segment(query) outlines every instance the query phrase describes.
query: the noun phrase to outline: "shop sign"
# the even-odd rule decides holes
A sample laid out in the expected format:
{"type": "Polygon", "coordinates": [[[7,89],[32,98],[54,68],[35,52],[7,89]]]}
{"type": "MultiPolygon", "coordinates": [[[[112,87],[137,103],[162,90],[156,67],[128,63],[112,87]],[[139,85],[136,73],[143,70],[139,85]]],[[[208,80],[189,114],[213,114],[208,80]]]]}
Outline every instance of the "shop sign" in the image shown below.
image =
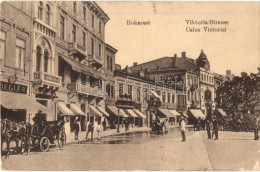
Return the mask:
{"type": "Polygon", "coordinates": [[[17,84],[7,83],[9,82],[0,81],[1,87],[1,91],[5,91],[12,92],[16,93],[27,94],[27,86],[17,84]]]}

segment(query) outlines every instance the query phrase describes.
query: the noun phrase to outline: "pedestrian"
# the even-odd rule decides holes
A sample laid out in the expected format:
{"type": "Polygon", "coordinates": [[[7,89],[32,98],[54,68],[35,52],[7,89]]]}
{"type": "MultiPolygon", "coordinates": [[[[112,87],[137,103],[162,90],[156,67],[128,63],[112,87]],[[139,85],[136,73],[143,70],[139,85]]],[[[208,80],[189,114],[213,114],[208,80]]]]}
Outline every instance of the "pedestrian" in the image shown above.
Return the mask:
{"type": "Polygon", "coordinates": [[[86,134],[86,139],[89,140],[88,138],[88,134],[91,133],[91,140],[93,140],[93,134],[94,128],[93,121],[90,121],[89,125],[88,126],[88,130],[86,134]]]}
{"type": "Polygon", "coordinates": [[[213,123],[212,121],[213,125],[213,132],[215,133],[212,133],[212,139],[214,134],[215,134],[215,140],[218,140],[218,121],[214,115],[213,119],[213,123]]]}
{"type": "Polygon", "coordinates": [[[181,117],[181,123],[180,121],[181,125],[181,129],[182,141],[185,142],[186,141],[185,130],[185,124],[186,126],[184,117],[181,117]]]}
{"type": "Polygon", "coordinates": [[[125,131],[127,132],[129,129],[129,123],[128,119],[125,119],[125,123],[124,121],[125,125],[125,131]]]}
{"type": "Polygon", "coordinates": [[[259,136],[258,132],[259,128],[259,115],[256,115],[255,119],[254,132],[254,136],[255,134],[254,140],[259,140],[259,136]]]}
{"type": "Polygon", "coordinates": [[[79,119],[77,119],[76,121],[75,119],[74,125],[75,139],[76,140],[78,140],[79,130],[79,119]]]}
{"type": "Polygon", "coordinates": [[[197,123],[197,131],[200,131],[201,127],[201,117],[199,117],[197,123]]]}
{"type": "Polygon", "coordinates": [[[103,131],[106,131],[106,119],[104,119],[102,123],[103,129],[103,131]]]}
{"type": "Polygon", "coordinates": [[[99,120],[96,127],[97,135],[97,139],[100,140],[101,128],[101,122],[99,120]]]}
{"type": "Polygon", "coordinates": [[[210,132],[211,128],[211,123],[209,119],[207,119],[206,122],[206,127],[208,138],[209,139],[211,139],[211,130],[210,132]]]}

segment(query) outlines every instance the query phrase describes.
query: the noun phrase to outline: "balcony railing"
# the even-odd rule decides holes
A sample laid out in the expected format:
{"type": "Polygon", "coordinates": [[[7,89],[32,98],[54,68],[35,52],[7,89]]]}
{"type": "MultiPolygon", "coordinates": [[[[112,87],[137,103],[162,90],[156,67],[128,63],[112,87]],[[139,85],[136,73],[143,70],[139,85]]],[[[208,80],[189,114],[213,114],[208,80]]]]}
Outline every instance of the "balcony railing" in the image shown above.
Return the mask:
{"type": "Polygon", "coordinates": [[[92,87],[83,83],[77,83],[79,84],[73,83],[69,83],[71,84],[67,84],[67,89],[71,92],[77,92],[81,94],[92,95],[100,97],[103,97],[103,93],[101,88],[97,87],[98,86],[92,87]]]}
{"type": "Polygon", "coordinates": [[[50,74],[46,72],[41,71],[37,71],[35,72],[34,73],[34,82],[37,83],[41,83],[48,84],[56,86],[62,86],[62,77],[56,75],[50,74]]]}
{"type": "Polygon", "coordinates": [[[177,106],[177,110],[180,111],[185,111],[186,109],[186,105],[182,104],[178,104],[177,106]]]}
{"type": "Polygon", "coordinates": [[[88,54],[88,59],[91,61],[95,61],[102,64],[103,60],[102,58],[97,55],[91,54],[89,56],[88,54]]]}
{"type": "Polygon", "coordinates": [[[85,58],[87,55],[86,51],[87,52],[86,48],[80,45],[75,42],[71,43],[68,43],[68,45],[69,51],[75,53],[73,54],[78,54],[79,55],[83,58],[85,58]]]}
{"type": "Polygon", "coordinates": [[[172,103],[168,103],[162,102],[161,104],[161,108],[165,108],[176,109],[177,108],[176,104],[172,103]]]}
{"type": "Polygon", "coordinates": [[[115,100],[116,102],[115,98],[113,98],[107,97],[105,101],[106,104],[109,105],[115,105],[115,100]]]}

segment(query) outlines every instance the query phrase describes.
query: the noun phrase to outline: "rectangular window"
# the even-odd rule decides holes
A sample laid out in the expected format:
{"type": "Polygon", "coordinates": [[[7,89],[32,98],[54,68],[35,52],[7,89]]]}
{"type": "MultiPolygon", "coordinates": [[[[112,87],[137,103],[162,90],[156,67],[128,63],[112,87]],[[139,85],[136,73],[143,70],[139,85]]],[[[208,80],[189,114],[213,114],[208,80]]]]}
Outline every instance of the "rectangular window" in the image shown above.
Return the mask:
{"type": "Polygon", "coordinates": [[[114,58],[110,57],[110,68],[111,72],[113,69],[113,59],[114,58]]]}
{"type": "Polygon", "coordinates": [[[101,35],[101,31],[102,27],[101,29],[102,25],[101,27],[101,21],[99,21],[99,32],[101,35]]]}
{"type": "Polygon", "coordinates": [[[86,34],[87,33],[83,32],[83,47],[86,48],[86,34]]]}
{"type": "Polygon", "coordinates": [[[122,96],[124,92],[123,89],[123,83],[118,83],[118,89],[119,97],[121,94],[122,96]]]}
{"type": "Polygon", "coordinates": [[[101,56],[101,48],[102,50],[101,45],[100,43],[98,48],[99,48],[98,52],[100,58],[101,56]]]}
{"type": "Polygon", "coordinates": [[[92,15],[92,26],[94,29],[94,18],[95,20],[93,13],[92,15]]]}
{"type": "Polygon", "coordinates": [[[76,42],[76,27],[77,26],[73,25],[72,32],[72,41],[75,42],[76,42]]]}
{"type": "Polygon", "coordinates": [[[6,46],[6,33],[0,30],[0,59],[4,59],[5,58],[6,46]]]}
{"type": "Polygon", "coordinates": [[[172,103],[175,103],[175,94],[172,93],[172,103]]]}
{"type": "Polygon", "coordinates": [[[15,64],[15,68],[22,70],[24,69],[25,48],[25,41],[22,40],[18,38],[16,38],[16,55],[15,64]]]}
{"type": "Polygon", "coordinates": [[[162,92],[162,102],[165,102],[166,100],[166,93],[164,92],[162,92]]]}
{"type": "Polygon", "coordinates": [[[77,13],[77,2],[75,1],[73,1],[73,9],[74,13],[77,13]]]}
{"type": "Polygon", "coordinates": [[[170,93],[167,93],[167,99],[168,103],[172,103],[170,101],[171,96],[170,98],[170,93]]]}
{"type": "Polygon", "coordinates": [[[149,93],[147,88],[143,88],[143,94],[144,100],[148,100],[148,95],[149,93]]]}
{"type": "Polygon", "coordinates": [[[85,22],[86,20],[86,8],[87,7],[83,6],[83,18],[85,22]]]}
{"type": "Polygon", "coordinates": [[[109,67],[110,63],[110,58],[111,57],[107,56],[107,68],[109,71],[110,67],[110,65],[109,67]]]}
{"type": "Polygon", "coordinates": [[[65,40],[65,18],[62,16],[60,16],[60,38],[63,40],[65,40]]]}
{"type": "Polygon", "coordinates": [[[137,95],[137,100],[139,103],[141,99],[140,94],[140,87],[137,87],[136,93],[137,95]]]}
{"type": "MultiPolygon", "coordinates": [[[[128,85],[128,95],[133,95],[132,94],[132,85],[128,85]]],[[[132,97],[133,96],[131,96],[131,97],[132,97]]]]}
{"type": "Polygon", "coordinates": [[[94,55],[94,40],[95,39],[91,38],[91,54],[94,55]]]}

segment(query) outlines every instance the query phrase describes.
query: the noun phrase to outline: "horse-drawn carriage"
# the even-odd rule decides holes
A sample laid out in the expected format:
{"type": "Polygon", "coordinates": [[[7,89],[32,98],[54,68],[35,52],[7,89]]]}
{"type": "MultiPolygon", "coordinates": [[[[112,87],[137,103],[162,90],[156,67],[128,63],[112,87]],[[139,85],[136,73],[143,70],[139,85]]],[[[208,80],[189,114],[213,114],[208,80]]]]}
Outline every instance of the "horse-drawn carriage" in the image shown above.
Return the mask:
{"type": "Polygon", "coordinates": [[[168,128],[166,126],[166,122],[167,122],[165,118],[160,118],[162,119],[158,119],[152,122],[151,129],[150,133],[153,134],[161,134],[163,135],[164,133],[168,133],[168,128]]]}
{"type": "Polygon", "coordinates": [[[26,124],[23,122],[18,123],[7,119],[1,120],[1,149],[3,153],[3,143],[6,142],[6,148],[7,150],[6,157],[8,157],[10,153],[10,142],[13,141],[16,143],[15,152],[18,152],[19,148],[19,143],[21,143],[20,146],[21,154],[26,150],[28,154],[31,148],[35,148],[40,150],[44,152],[48,150],[51,145],[58,145],[61,149],[66,142],[66,135],[64,129],[64,121],[46,121],[42,114],[38,115],[33,119],[35,123],[32,126],[28,123],[26,124]]]}
{"type": "Polygon", "coordinates": [[[32,145],[29,145],[33,147],[38,147],[39,149],[40,150],[44,152],[48,150],[51,144],[52,145],[56,145],[55,141],[57,141],[58,146],[61,148],[63,147],[66,141],[66,136],[63,125],[64,125],[64,121],[53,121],[49,122],[39,123],[33,125],[31,131],[30,137],[32,145]]]}

